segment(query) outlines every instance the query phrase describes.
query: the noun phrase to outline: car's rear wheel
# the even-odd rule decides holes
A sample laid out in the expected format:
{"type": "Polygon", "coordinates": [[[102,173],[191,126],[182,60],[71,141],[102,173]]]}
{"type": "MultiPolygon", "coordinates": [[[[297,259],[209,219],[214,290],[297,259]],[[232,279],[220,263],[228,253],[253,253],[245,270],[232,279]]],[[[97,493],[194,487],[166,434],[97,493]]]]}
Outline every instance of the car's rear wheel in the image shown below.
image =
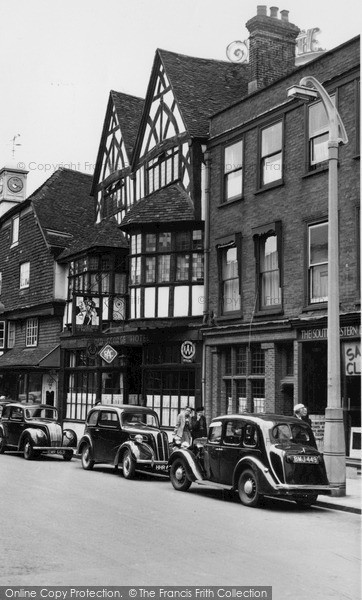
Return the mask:
{"type": "Polygon", "coordinates": [[[0,454],[3,454],[5,452],[6,448],[4,437],[2,433],[0,431],[0,454]]]}
{"type": "Polygon", "coordinates": [[[260,500],[259,486],[256,475],[252,469],[245,469],[241,474],[239,478],[238,485],[238,490],[240,501],[246,506],[253,507],[257,506],[260,500]]]}
{"type": "Polygon", "coordinates": [[[318,497],[317,493],[312,495],[306,496],[300,496],[294,497],[294,500],[298,506],[298,507],[303,508],[309,508],[314,504],[316,503],[318,497]]]}
{"type": "Polygon", "coordinates": [[[134,478],[135,475],[136,463],[130,451],[131,450],[126,450],[123,457],[122,464],[123,471],[123,475],[126,479],[130,479],[134,478]]]}
{"type": "Polygon", "coordinates": [[[192,483],[187,474],[186,468],[184,463],[181,459],[177,459],[172,463],[170,471],[170,476],[171,482],[174,488],[179,491],[187,491],[192,483]]]}
{"type": "Polygon", "coordinates": [[[83,469],[88,470],[94,469],[93,468],[94,464],[94,460],[92,460],[91,450],[89,445],[87,444],[83,446],[81,453],[81,462],[83,469]]]}
{"type": "Polygon", "coordinates": [[[24,458],[27,460],[31,460],[35,458],[36,454],[33,448],[33,445],[30,439],[28,437],[25,441],[23,451],[24,458]]]}
{"type": "Polygon", "coordinates": [[[63,459],[66,461],[71,461],[73,456],[73,451],[65,451],[63,455],[63,459]]]}

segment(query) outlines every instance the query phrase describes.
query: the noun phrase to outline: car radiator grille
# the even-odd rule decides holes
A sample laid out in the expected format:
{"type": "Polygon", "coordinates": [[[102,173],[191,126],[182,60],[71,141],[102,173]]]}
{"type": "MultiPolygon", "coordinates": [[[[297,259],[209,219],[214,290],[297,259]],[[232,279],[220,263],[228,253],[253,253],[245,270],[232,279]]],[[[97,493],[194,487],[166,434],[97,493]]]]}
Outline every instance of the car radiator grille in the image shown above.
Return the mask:
{"type": "Polygon", "coordinates": [[[169,457],[170,452],[169,451],[169,445],[167,433],[163,431],[162,431],[157,434],[157,450],[158,460],[165,461],[167,461],[169,457]]]}
{"type": "Polygon", "coordinates": [[[62,444],[62,430],[60,426],[58,424],[54,423],[55,424],[48,424],[48,429],[50,442],[50,446],[61,446],[62,444]]]}

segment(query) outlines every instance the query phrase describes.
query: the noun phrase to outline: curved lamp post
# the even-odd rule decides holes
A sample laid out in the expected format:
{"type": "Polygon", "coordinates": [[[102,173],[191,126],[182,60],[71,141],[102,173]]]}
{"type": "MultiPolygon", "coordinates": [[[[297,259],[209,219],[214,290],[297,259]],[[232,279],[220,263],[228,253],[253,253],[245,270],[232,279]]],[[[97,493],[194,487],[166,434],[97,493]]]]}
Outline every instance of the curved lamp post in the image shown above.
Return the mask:
{"type": "Polygon", "coordinates": [[[312,76],[308,76],[301,79],[300,84],[289,88],[287,92],[288,96],[308,101],[319,97],[327,113],[329,128],[328,151],[329,176],[328,181],[328,326],[327,330],[328,340],[327,375],[327,407],[325,413],[324,454],[328,477],[331,485],[335,486],[333,496],[345,496],[346,489],[345,440],[343,418],[343,409],[341,404],[340,359],[339,306],[339,251],[338,228],[338,145],[348,143],[348,138],[340,116],[330,96],[320,82],[312,76]]]}

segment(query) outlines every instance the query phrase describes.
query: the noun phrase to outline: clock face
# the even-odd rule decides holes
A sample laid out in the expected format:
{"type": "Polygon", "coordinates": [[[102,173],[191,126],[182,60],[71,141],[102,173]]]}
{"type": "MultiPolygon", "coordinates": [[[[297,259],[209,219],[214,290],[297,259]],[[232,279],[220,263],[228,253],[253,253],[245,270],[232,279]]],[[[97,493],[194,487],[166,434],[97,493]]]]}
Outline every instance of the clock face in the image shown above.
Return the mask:
{"type": "Polygon", "coordinates": [[[23,182],[21,178],[15,176],[11,177],[10,177],[7,183],[9,190],[13,192],[14,193],[20,192],[22,190],[23,186],[23,182]]]}

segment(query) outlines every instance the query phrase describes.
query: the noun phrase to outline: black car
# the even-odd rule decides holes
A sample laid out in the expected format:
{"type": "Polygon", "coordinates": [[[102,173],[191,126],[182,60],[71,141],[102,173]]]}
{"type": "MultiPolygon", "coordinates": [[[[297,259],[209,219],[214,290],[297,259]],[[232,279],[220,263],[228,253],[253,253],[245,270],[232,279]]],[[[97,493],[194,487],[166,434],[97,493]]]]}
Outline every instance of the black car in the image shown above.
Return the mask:
{"type": "Polygon", "coordinates": [[[134,477],[136,470],[168,475],[169,444],[166,432],[161,431],[157,413],[149,408],[130,405],[96,405],[87,415],[84,434],[79,443],[79,451],[83,468],[87,470],[92,469],[95,463],[111,464],[116,468],[121,467],[125,478],[130,479],[134,477]]]}
{"type": "Polygon", "coordinates": [[[55,407],[44,404],[7,403],[3,408],[0,423],[0,455],[7,450],[22,452],[25,459],[29,460],[35,458],[41,454],[48,454],[52,453],[61,454],[65,460],[71,460],[77,445],[77,438],[75,432],[70,429],[63,429],[58,420],[58,413],[55,407]]]}
{"type": "Polygon", "coordinates": [[[302,421],[296,418],[273,414],[239,414],[221,416],[213,419],[210,425],[208,439],[196,440],[194,447],[175,450],[171,455],[169,462],[171,483],[176,490],[185,491],[189,488],[192,482],[238,492],[241,502],[247,506],[256,506],[264,495],[284,497],[294,500],[301,506],[311,506],[317,499],[318,494],[330,494],[332,489],[328,481],[323,456],[318,450],[311,428],[302,421]]]}

